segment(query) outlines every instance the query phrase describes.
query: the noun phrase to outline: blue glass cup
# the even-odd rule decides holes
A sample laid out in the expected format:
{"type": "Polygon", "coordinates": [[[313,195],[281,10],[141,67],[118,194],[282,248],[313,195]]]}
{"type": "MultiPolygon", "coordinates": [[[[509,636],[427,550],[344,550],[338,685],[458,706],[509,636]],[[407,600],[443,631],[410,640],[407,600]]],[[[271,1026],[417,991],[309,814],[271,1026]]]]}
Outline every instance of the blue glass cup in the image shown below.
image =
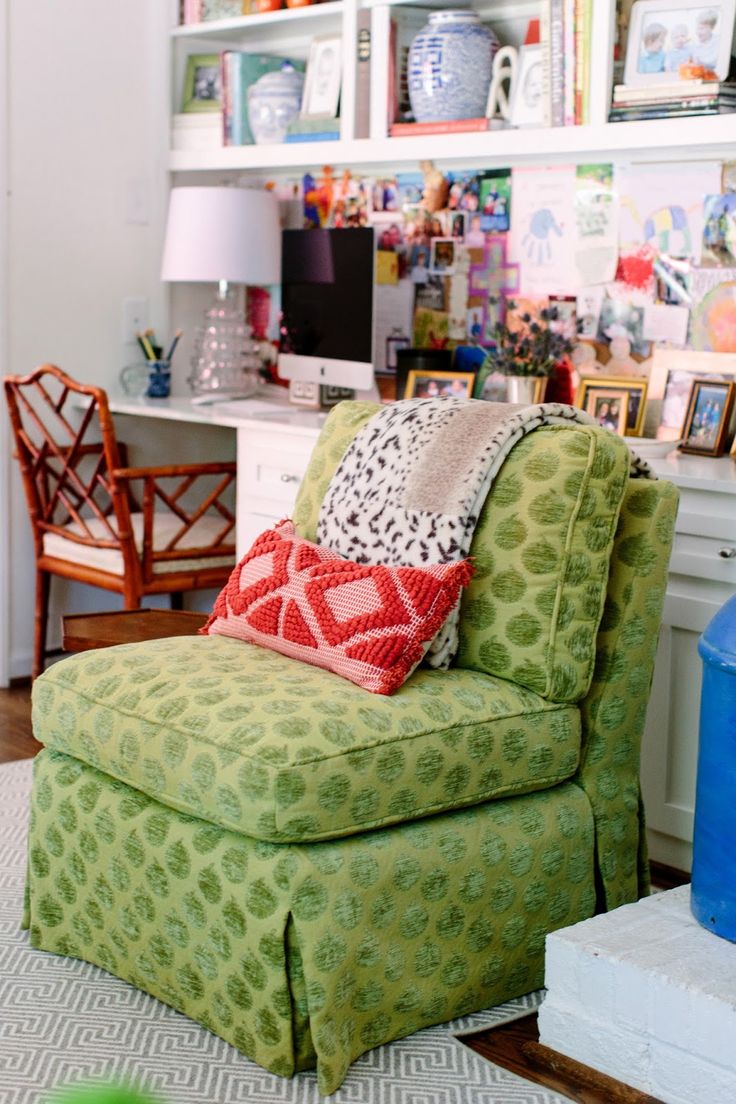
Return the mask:
{"type": "Polygon", "coordinates": [[[149,375],[148,384],[145,394],[150,398],[167,398],[170,394],[171,372],[171,365],[169,360],[155,360],[148,362],[149,375]]]}

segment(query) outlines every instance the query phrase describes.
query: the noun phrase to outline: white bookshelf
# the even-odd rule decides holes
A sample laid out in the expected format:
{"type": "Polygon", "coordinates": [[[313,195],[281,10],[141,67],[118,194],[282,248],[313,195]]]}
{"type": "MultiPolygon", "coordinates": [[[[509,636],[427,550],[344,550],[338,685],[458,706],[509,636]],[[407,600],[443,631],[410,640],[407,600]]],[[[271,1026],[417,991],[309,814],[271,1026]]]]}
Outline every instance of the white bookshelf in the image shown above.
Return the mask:
{"type": "MultiPolygon", "coordinates": [[[[392,6],[404,6],[412,0],[329,0],[325,3],[184,27],[173,26],[170,33],[173,56],[172,112],[177,111],[187,54],[234,48],[288,54],[306,59],[313,36],[338,31],[344,42],[343,84],[341,103],[341,140],[333,142],[214,148],[207,150],[171,150],[167,166],[174,173],[236,172],[257,173],[299,170],[328,163],[365,169],[408,168],[427,158],[442,166],[501,167],[535,163],[581,162],[604,159],[671,162],[733,157],[736,146],[736,115],[730,115],[609,123],[616,0],[594,0],[593,13],[590,106],[590,123],[586,126],[446,134],[392,139],[387,136],[385,83],[388,70],[388,27],[392,6]],[[357,21],[359,8],[370,8],[372,33],[370,139],[354,138],[357,21]]],[[[502,42],[521,43],[529,19],[539,12],[539,0],[477,0],[472,6],[497,32],[502,42]]],[[[441,0],[415,0],[413,6],[423,8],[452,6],[441,0]]],[[[172,5],[172,21],[177,7],[172,5]]]]}
{"type": "Polygon", "coordinates": [[[678,162],[698,160],[732,158],[736,150],[736,116],[711,116],[578,127],[499,131],[480,134],[450,134],[400,138],[349,140],[265,146],[228,147],[203,151],[171,151],[168,167],[174,172],[241,171],[299,169],[328,163],[337,166],[375,167],[379,169],[408,166],[425,159],[433,160],[441,167],[461,164],[471,168],[509,167],[520,164],[581,162],[610,159],[637,161],[678,162]]]}

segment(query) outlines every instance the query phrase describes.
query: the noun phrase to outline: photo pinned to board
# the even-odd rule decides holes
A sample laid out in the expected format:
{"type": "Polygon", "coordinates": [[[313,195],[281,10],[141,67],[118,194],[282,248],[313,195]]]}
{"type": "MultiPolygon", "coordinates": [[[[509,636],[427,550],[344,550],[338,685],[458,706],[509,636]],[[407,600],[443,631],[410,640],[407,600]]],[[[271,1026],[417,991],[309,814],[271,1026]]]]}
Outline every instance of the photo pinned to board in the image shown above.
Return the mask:
{"type": "Polygon", "coordinates": [[[706,196],[704,202],[704,221],[701,263],[706,266],[736,265],[736,193],[728,193],[719,195],[706,196]]]}
{"type": "Polygon", "coordinates": [[[453,274],[455,270],[457,243],[452,237],[434,237],[431,242],[430,263],[430,270],[432,274],[445,276],[453,274]]]}
{"type": "Polygon", "coordinates": [[[449,236],[455,240],[460,242],[464,242],[466,238],[467,224],[468,216],[466,212],[458,211],[450,213],[449,222],[449,236]]]}
{"type": "Polygon", "coordinates": [[[619,247],[625,252],[646,244],[656,253],[675,258],[690,258],[695,264],[699,263],[704,222],[703,196],[721,193],[721,166],[719,162],[704,162],[678,164],[676,174],[668,165],[638,164],[617,164],[614,168],[614,186],[619,198],[619,247]]]}
{"type": "Polygon", "coordinates": [[[507,170],[490,170],[482,174],[480,179],[479,196],[480,228],[487,233],[505,232],[509,230],[511,214],[511,173],[507,170]]]}
{"type": "Polygon", "coordinates": [[[717,284],[691,311],[690,336],[692,345],[697,350],[719,353],[736,353],[736,281],[728,281],[717,284]]]}
{"type": "Polygon", "coordinates": [[[648,351],[648,344],[643,339],[644,306],[635,305],[625,299],[613,298],[607,294],[602,300],[598,324],[598,340],[609,340],[618,337],[625,337],[630,341],[632,351],[640,355],[646,355],[648,351]]]}

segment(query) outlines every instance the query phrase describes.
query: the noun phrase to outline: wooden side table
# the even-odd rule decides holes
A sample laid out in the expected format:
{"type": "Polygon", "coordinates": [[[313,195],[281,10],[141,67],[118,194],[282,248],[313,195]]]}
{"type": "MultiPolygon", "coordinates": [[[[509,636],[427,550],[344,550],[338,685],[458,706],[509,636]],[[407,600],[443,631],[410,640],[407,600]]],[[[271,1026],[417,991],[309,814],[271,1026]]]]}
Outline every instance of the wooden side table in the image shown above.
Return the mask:
{"type": "Polygon", "coordinates": [[[207,621],[209,615],[195,612],[144,608],[139,610],[65,615],[62,619],[63,636],[62,645],[65,652],[77,652],[128,643],[134,643],[174,636],[196,635],[198,631],[207,621]]]}

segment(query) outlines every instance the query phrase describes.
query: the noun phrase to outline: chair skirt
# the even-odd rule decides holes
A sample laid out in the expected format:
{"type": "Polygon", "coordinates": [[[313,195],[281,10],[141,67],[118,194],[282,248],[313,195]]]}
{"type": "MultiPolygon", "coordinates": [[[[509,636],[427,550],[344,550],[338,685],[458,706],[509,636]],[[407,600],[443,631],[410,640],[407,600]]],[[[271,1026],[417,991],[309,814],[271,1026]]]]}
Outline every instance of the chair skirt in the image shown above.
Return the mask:
{"type": "Polygon", "coordinates": [[[24,925],[35,948],[90,961],[188,1015],[273,1073],[288,1076],[316,1065],[321,1093],[334,1092],[354,1058],[377,1045],[533,990],[542,984],[545,934],[590,916],[595,908],[593,820],[588,798],[574,783],[330,841],[311,843],[268,844],[182,813],[63,753],[44,749],[35,762],[24,925]]]}

